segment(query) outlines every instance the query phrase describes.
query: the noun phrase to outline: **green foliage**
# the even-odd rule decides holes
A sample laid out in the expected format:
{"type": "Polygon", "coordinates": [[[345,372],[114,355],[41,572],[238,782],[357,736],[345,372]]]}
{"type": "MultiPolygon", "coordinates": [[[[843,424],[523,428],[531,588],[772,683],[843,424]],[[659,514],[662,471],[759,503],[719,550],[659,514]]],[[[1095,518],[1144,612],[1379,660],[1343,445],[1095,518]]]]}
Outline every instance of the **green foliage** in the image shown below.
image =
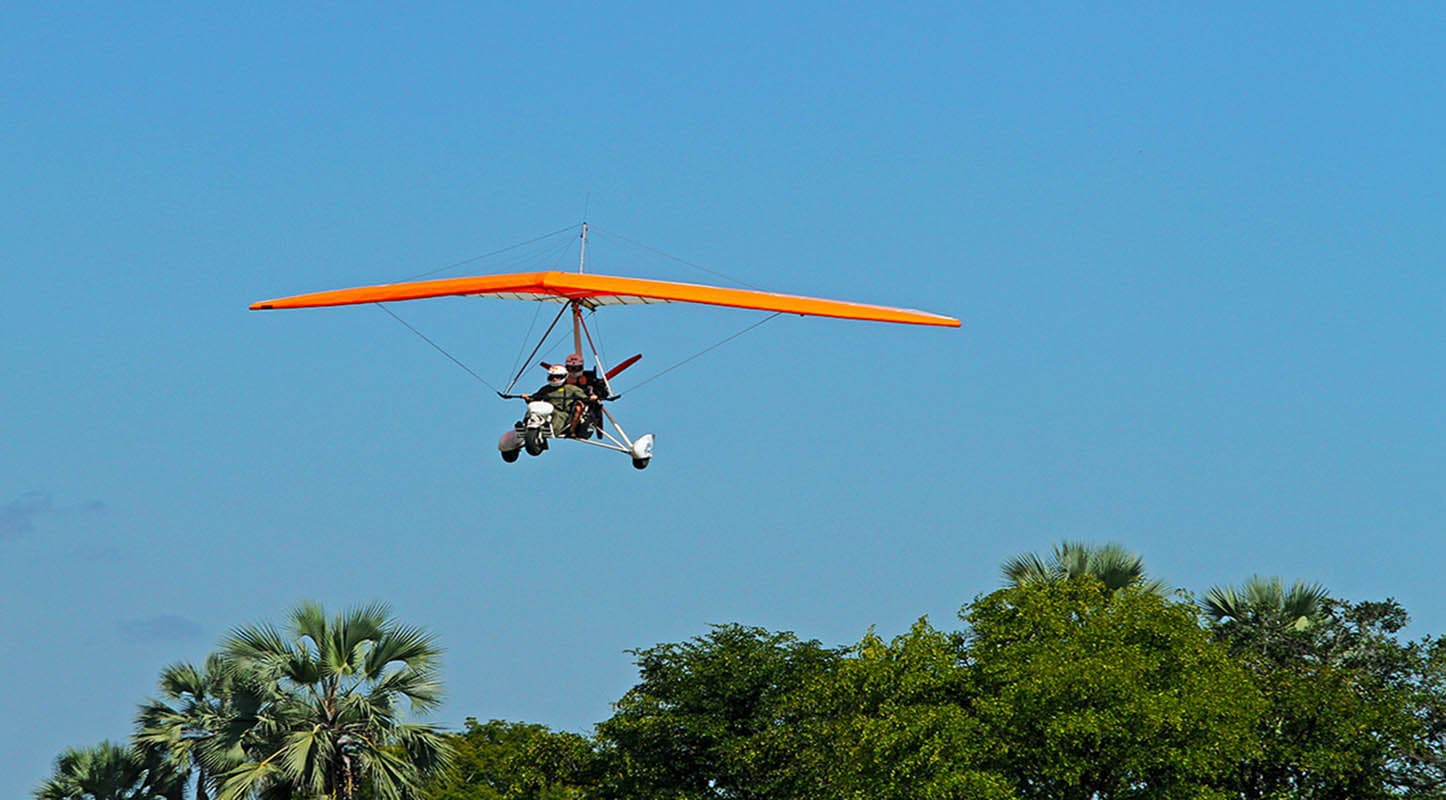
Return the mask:
{"type": "Polygon", "coordinates": [[[799,774],[793,782],[794,797],[845,800],[942,800],[964,797],[980,800],[1009,800],[1015,796],[1003,775],[989,769],[992,745],[980,722],[967,708],[971,692],[961,658],[959,637],[937,631],[921,618],[908,633],[886,643],[872,631],[827,673],[819,676],[794,698],[803,721],[793,739],[799,774]]]}
{"type": "Polygon", "coordinates": [[[1407,622],[1404,610],[1395,602],[1349,604],[1323,598],[1310,626],[1289,625],[1289,617],[1271,613],[1232,617],[1214,627],[1215,636],[1248,668],[1268,705],[1257,730],[1261,748],[1256,756],[1239,761],[1233,784],[1243,798],[1310,797],[1368,799],[1398,796],[1398,790],[1410,789],[1412,797],[1441,797],[1439,738],[1433,748],[1429,726],[1446,696],[1430,677],[1430,658],[1425,645],[1401,645],[1394,636],[1407,622]]]}
{"type": "Polygon", "coordinates": [[[441,653],[430,636],[419,629],[398,624],[385,606],[374,605],[327,617],[319,604],[307,602],[293,609],[286,634],[268,625],[239,628],[226,640],[224,655],[230,662],[263,678],[261,693],[239,708],[215,747],[234,756],[214,773],[218,785],[217,800],[241,800],[254,794],[351,799],[363,789],[380,800],[404,800],[415,795],[429,775],[444,770],[451,755],[444,737],[430,725],[403,722],[399,705],[406,701],[414,712],[435,708],[442,694],[435,667],[441,653]]]}
{"type": "Polygon", "coordinates": [[[1009,559],[1002,568],[1005,579],[1014,587],[1040,583],[1056,583],[1089,576],[1098,580],[1111,592],[1131,585],[1152,593],[1162,594],[1167,590],[1164,582],[1147,578],[1143,565],[1143,559],[1120,545],[1111,543],[1101,546],[1094,546],[1079,542],[1062,542],[1054,547],[1051,561],[1047,562],[1036,554],[1026,554],[1009,559]]]}
{"type": "Polygon", "coordinates": [[[1398,742],[1392,754],[1389,781],[1401,795],[1417,798],[1446,798],[1446,640],[1436,637],[1409,645],[1414,667],[1400,684],[1408,694],[1410,713],[1419,724],[1408,739],[1398,742]]]}
{"type": "Polygon", "coordinates": [[[135,745],[152,758],[166,762],[178,773],[194,776],[196,800],[206,800],[215,790],[214,775],[245,759],[240,753],[226,747],[224,734],[245,709],[257,705],[259,695],[266,691],[258,676],[229,661],[219,653],[208,657],[202,668],[184,662],[166,667],[161,674],[159,685],[163,699],[150,701],[142,706],[136,720],[135,745]]]}
{"type": "Polygon", "coordinates": [[[1216,586],[1208,590],[1203,608],[1208,618],[1218,623],[1233,623],[1244,626],[1265,629],[1303,631],[1319,623],[1322,619],[1326,594],[1321,584],[1296,581],[1288,591],[1279,577],[1252,576],[1241,588],[1216,586]]]}
{"type": "Polygon", "coordinates": [[[1253,733],[1262,703],[1247,674],[1199,626],[1195,607],[1138,589],[1108,590],[1103,583],[1088,577],[1004,589],[977,600],[960,613],[970,626],[967,652],[973,697],[971,708],[993,745],[992,766],[1007,778],[1021,798],[1184,798],[1221,796],[1217,788],[1236,760],[1256,751],[1253,733]]]}
{"type": "Polygon", "coordinates": [[[52,776],[34,792],[37,800],[181,800],[184,793],[184,776],[165,763],[148,759],[139,749],[106,741],[94,747],[67,749],[56,761],[52,776]]]}
{"type": "Polygon", "coordinates": [[[552,731],[541,725],[492,720],[484,724],[468,717],[465,732],[447,737],[454,754],[452,767],[444,774],[431,781],[422,794],[432,800],[568,800],[585,797],[584,788],[593,781],[596,759],[591,742],[586,737],[572,733],[552,731]]]}
{"type": "Polygon", "coordinates": [[[313,602],[297,607],[282,629],[266,625],[237,629],[203,667],[175,664],[161,674],[160,697],[141,707],[132,749],[109,744],[63,753],[50,780],[35,793],[40,800],[182,800],[190,774],[197,800],[653,800],[1205,800],[1446,798],[1446,640],[1399,641],[1408,616],[1395,601],[1351,603],[1330,599],[1318,585],[1254,577],[1239,588],[1213,588],[1201,606],[1145,577],[1141,559],[1122,548],[1063,543],[1050,561],[1026,554],[1005,565],[1011,584],[963,607],[964,631],[940,631],[923,619],[888,642],[871,630],[853,647],[833,649],[786,632],[723,624],[694,639],[634,651],[640,677],[591,738],[531,724],[470,719],[458,735],[406,720],[405,711],[426,712],[440,702],[436,643],[422,630],[400,625],[379,605],[329,617],[313,602]]]}
{"type": "Polygon", "coordinates": [[[609,766],[601,791],[605,797],[682,799],[721,797],[746,799],[775,797],[792,777],[793,756],[773,733],[793,725],[788,697],[837,662],[840,654],[813,641],[800,641],[793,635],[737,625],[720,625],[707,634],[680,644],[663,644],[635,652],[642,680],[617,703],[615,716],[597,726],[597,739],[609,766]]]}

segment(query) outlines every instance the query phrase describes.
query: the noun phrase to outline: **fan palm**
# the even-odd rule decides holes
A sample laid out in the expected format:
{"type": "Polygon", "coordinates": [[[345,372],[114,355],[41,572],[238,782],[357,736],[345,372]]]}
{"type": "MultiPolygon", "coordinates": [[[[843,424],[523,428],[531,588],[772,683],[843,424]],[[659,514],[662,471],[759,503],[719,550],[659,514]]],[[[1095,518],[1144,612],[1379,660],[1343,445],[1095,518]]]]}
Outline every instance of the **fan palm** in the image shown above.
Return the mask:
{"type": "Polygon", "coordinates": [[[267,677],[273,690],[268,698],[240,715],[225,741],[245,751],[246,759],[220,771],[217,800],[239,800],[249,796],[276,797],[303,796],[351,800],[364,783],[380,800],[404,800],[415,796],[422,781],[446,767],[451,753],[443,735],[431,725],[404,722],[399,705],[405,701],[415,713],[436,708],[442,695],[436,669],[440,651],[430,634],[397,623],[383,604],[357,608],[328,618],[319,603],[305,602],[292,611],[285,634],[268,624],[236,629],[223,645],[227,656],[267,677]]]}
{"type": "Polygon", "coordinates": [[[1117,544],[1093,546],[1080,542],[1062,542],[1053,548],[1052,560],[1047,562],[1036,554],[1030,553],[1012,558],[1005,562],[1002,572],[1007,581],[1015,586],[1064,581],[1087,576],[1095,577],[1111,592],[1132,585],[1152,593],[1163,594],[1167,587],[1162,581],[1146,578],[1142,558],[1117,544]]]}
{"type": "Polygon", "coordinates": [[[213,777],[217,771],[244,759],[241,750],[226,751],[224,733],[235,726],[238,717],[257,705],[257,692],[263,689],[255,672],[217,653],[209,656],[201,668],[185,662],[168,666],[161,674],[159,686],[163,699],[151,701],[141,707],[133,740],[138,747],[155,758],[168,760],[180,773],[195,776],[195,800],[208,800],[213,788],[213,777]]]}
{"type": "Polygon", "coordinates": [[[1321,584],[1296,581],[1287,591],[1281,578],[1256,575],[1249,578],[1241,588],[1215,586],[1207,592],[1203,608],[1207,616],[1216,623],[1234,622],[1263,628],[1304,631],[1318,624],[1323,618],[1326,593],[1321,584]]]}
{"type": "Polygon", "coordinates": [[[70,748],[63,752],[56,761],[52,777],[33,792],[37,800],[180,800],[184,792],[184,777],[161,762],[150,762],[140,750],[106,741],[92,748],[70,748]]]}

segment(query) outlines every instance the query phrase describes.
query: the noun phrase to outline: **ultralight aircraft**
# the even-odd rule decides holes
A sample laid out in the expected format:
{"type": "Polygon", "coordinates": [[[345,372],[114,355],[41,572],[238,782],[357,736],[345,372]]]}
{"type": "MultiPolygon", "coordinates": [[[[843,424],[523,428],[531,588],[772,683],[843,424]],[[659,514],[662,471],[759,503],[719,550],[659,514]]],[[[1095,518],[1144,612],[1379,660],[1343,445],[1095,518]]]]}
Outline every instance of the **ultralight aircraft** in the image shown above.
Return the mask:
{"type": "MultiPolygon", "coordinates": [[[[523,365],[530,363],[565,313],[571,312],[574,357],[568,358],[574,373],[581,372],[595,400],[575,400],[561,410],[546,400],[510,393],[522,372],[498,395],[503,398],[528,400],[526,415],[500,437],[497,447],[504,461],[515,462],[522,451],[535,456],[547,449],[549,439],[578,441],[629,455],[635,468],[644,469],[651,461],[655,436],[650,433],[631,439],[604,403],[621,398],[611,390],[610,380],[642,357],[637,354],[608,369],[603,363],[584,318],[584,310],[595,311],[599,306],[691,303],[790,314],[929,326],[960,327],[957,319],[922,311],[752,290],[584,273],[588,225],[582,225],[578,272],[547,271],[437,279],[368,286],[297,295],[252,303],[250,310],[293,309],[390,302],[452,296],[474,296],[556,303],[564,305],[523,365]],[[584,370],[581,357],[585,340],[593,359],[593,368],[584,370]]],[[[541,366],[557,373],[558,366],[542,362],[541,366]]]]}

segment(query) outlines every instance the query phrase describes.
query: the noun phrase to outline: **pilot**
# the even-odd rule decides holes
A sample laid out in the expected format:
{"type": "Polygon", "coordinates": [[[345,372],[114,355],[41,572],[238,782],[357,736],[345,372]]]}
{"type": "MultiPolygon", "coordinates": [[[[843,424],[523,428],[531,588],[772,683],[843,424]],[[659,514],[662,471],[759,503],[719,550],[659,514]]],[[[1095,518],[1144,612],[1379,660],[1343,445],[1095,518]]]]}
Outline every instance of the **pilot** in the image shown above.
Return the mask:
{"type": "Polygon", "coordinates": [[[531,395],[523,394],[523,399],[530,402],[535,400],[550,402],[554,409],[551,420],[552,432],[554,436],[562,436],[567,433],[573,405],[578,401],[589,401],[589,393],[579,386],[567,383],[567,369],[562,365],[553,365],[548,368],[548,383],[531,395]]]}

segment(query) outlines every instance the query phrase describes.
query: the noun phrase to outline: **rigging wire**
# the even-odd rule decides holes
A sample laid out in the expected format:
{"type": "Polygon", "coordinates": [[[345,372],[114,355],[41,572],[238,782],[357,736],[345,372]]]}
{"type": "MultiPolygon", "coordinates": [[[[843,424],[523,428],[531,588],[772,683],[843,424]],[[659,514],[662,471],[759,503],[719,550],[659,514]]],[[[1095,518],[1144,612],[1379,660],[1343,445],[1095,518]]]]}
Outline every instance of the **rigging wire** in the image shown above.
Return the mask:
{"type": "MultiPolygon", "coordinates": [[[[562,316],[571,307],[565,303],[529,356],[521,362],[521,366],[506,390],[501,391],[437,343],[400,317],[383,303],[373,304],[496,394],[504,394],[512,389],[535,355],[546,345],[562,316]]],[[[630,393],[777,318],[785,312],[774,313],[669,366],[629,388],[630,393]]],[[[409,277],[403,280],[416,280],[499,255],[570,231],[576,226],[570,225],[532,239],[409,277]]],[[[610,231],[603,231],[604,236],[615,238],[635,247],[645,250],[701,271],[759,291],[767,291],[735,277],[710,269],[610,231]]],[[[563,243],[540,256],[531,257],[532,262],[544,261],[567,247],[567,243],[563,243]]],[[[541,310],[540,304],[530,325],[522,347],[534,329],[541,310]]],[[[596,321],[596,309],[590,309],[589,317],[596,321]]],[[[594,344],[593,353],[595,361],[599,361],[597,349],[594,344]]],[[[588,344],[593,344],[590,331],[588,344]]],[[[517,263],[529,260],[526,256],[517,263]]]]}
{"type": "Polygon", "coordinates": [[[514,260],[501,262],[502,268],[509,270],[516,269],[525,271],[531,269],[547,269],[556,270],[560,269],[556,264],[558,257],[573,246],[570,241],[563,239],[549,250],[530,256],[521,254],[514,260]]]}
{"type": "Polygon", "coordinates": [[[555,327],[565,313],[571,309],[571,304],[564,304],[562,308],[544,333],[542,338],[523,363],[516,374],[508,385],[507,389],[498,394],[506,394],[510,392],[525,371],[532,360],[551,336],[555,327]]]}
{"type": "MultiPolygon", "coordinates": [[[[546,234],[493,251],[408,277],[402,280],[410,281],[438,274],[471,263],[482,261],[574,230],[575,225],[570,225],[546,234]]],[[[494,392],[499,392],[493,385],[442,347],[381,303],[375,305],[469,374],[494,392]]],[[[512,263],[520,264],[524,263],[543,264],[564,250],[571,244],[565,240],[551,249],[538,255],[524,256],[512,263]]],[[[540,305],[529,327],[529,336],[535,325],[541,308],[540,305]]],[[[526,338],[518,350],[519,357],[526,344],[526,338]]],[[[519,378],[526,365],[518,373],[519,378]]]]}
{"type": "Polygon", "coordinates": [[[398,322],[430,345],[435,349],[488,388],[495,392],[499,391],[495,387],[450,353],[393,312],[382,303],[374,303],[375,306],[385,312],[398,322]]]}
{"type": "Polygon", "coordinates": [[[639,388],[729,342],[740,337],[745,334],[782,315],[785,312],[775,312],[759,321],[680,361],[653,375],[628,389],[629,394],[636,392],[639,388]]]}
{"type": "Polygon", "coordinates": [[[541,236],[481,255],[466,259],[435,269],[405,278],[402,280],[410,281],[433,275],[517,249],[572,230],[576,225],[569,225],[563,228],[541,236]]]}
{"type": "MultiPolygon", "coordinates": [[[[604,229],[602,233],[607,237],[615,238],[635,247],[648,251],[701,271],[733,282],[746,287],[760,291],[769,291],[762,288],[728,275],[678,257],[661,250],[604,229]]],[[[590,229],[594,232],[598,232],[598,228],[594,226],[590,229]]]]}
{"type": "Polygon", "coordinates": [[[522,362],[523,352],[528,344],[532,339],[532,334],[535,328],[543,307],[542,303],[539,302],[534,304],[535,310],[526,333],[523,337],[515,355],[512,369],[517,369],[522,362]]]}
{"type": "MultiPolygon", "coordinates": [[[[599,343],[603,342],[604,338],[601,329],[599,318],[597,315],[597,307],[590,309],[587,318],[599,332],[598,339],[599,343]]],[[[605,345],[600,344],[597,349],[603,358],[607,359],[607,351],[605,345]]]]}

